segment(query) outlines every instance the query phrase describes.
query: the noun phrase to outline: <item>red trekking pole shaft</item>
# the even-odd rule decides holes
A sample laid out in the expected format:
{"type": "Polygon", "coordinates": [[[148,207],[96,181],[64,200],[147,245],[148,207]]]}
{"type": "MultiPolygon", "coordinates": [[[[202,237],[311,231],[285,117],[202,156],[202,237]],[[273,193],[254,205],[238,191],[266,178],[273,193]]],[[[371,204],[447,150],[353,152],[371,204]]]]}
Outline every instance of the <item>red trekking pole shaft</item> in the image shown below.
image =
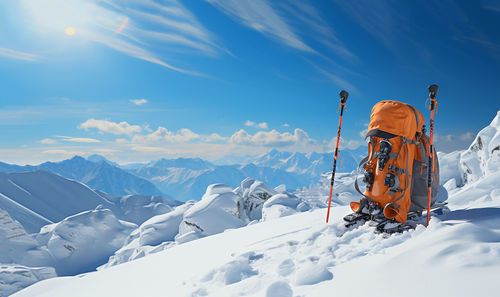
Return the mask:
{"type": "Polygon", "coordinates": [[[434,170],[434,151],[433,140],[434,120],[435,108],[437,104],[436,97],[440,87],[434,84],[428,87],[430,102],[430,108],[431,112],[430,125],[429,157],[428,176],[428,194],[427,213],[427,217],[426,226],[428,226],[430,218],[430,212],[431,200],[432,188],[431,190],[432,182],[432,173],[434,170]]]}
{"type": "Polygon", "coordinates": [[[331,180],[331,186],[330,190],[328,207],[327,214],[326,223],[328,223],[329,219],[330,211],[334,181],[336,166],[339,150],[339,145],[341,129],[343,114],[345,106],[345,104],[349,95],[348,91],[343,90],[339,93],[340,97],[340,103],[341,107],[339,124],[337,138],[336,147],[334,155],[334,160],[332,173],[331,180]]]}

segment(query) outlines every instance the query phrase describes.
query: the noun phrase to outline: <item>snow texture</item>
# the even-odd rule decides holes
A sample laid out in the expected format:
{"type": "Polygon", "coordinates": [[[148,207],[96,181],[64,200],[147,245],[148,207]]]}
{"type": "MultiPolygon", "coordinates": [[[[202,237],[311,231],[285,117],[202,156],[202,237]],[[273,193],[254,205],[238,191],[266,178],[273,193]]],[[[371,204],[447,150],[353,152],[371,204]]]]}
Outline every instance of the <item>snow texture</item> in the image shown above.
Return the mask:
{"type": "Polygon", "coordinates": [[[55,262],[54,266],[59,276],[78,274],[94,270],[96,267],[106,263],[108,259],[115,251],[121,247],[130,232],[138,226],[134,224],[118,220],[110,210],[106,209],[87,211],[67,218],[58,223],[44,226],[41,231],[37,236],[37,239],[40,244],[47,247],[55,262]]]}
{"type": "Polygon", "coordinates": [[[57,276],[54,268],[50,267],[28,267],[20,265],[4,264],[0,264],[0,296],[8,296],[16,292],[37,282],[47,279],[52,278],[57,276]]]}

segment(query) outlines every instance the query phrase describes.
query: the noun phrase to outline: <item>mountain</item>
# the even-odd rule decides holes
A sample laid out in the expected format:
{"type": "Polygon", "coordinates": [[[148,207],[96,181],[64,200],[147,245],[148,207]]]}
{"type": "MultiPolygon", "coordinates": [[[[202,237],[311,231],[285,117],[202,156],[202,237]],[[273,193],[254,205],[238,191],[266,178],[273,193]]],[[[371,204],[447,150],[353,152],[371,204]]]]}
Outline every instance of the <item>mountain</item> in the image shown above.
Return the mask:
{"type": "MultiPolygon", "coordinates": [[[[150,182],[112,165],[106,160],[101,160],[98,162],[92,162],[78,156],[73,157],[73,158],[59,162],[48,162],[35,166],[24,166],[12,165],[0,162],[0,172],[4,172],[8,173],[15,172],[23,172],[43,170],[58,174],[64,177],[79,181],[94,189],[102,191],[112,196],[119,196],[132,194],[155,195],[162,195],[161,191],[159,190],[150,182]]],[[[95,157],[91,159],[101,159],[102,157],[95,157]]]]}
{"type": "Polygon", "coordinates": [[[130,195],[118,197],[112,197],[94,190],[82,183],[45,171],[31,171],[33,172],[10,173],[0,173],[0,208],[8,212],[12,218],[16,220],[30,233],[38,232],[42,226],[60,221],[72,215],[98,207],[112,210],[118,218],[134,223],[140,224],[151,217],[171,211],[173,207],[179,206],[181,202],[168,199],[161,196],[130,195]]]}
{"type": "Polygon", "coordinates": [[[70,180],[46,171],[32,171],[34,172],[10,173],[0,173],[0,209],[6,210],[11,216],[22,224],[27,231],[31,233],[39,231],[42,226],[51,223],[60,221],[69,216],[86,210],[93,209],[99,205],[105,205],[109,206],[112,203],[104,197],[88,187],[76,181],[70,180]]]}
{"type": "MultiPolygon", "coordinates": [[[[323,173],[331,171],[333,163],[333,153],[312,153],[306,154],[298,152],[293,153],[287,152],[281,152],[274,149],[269,152],[255,157],[249,158],[245,161],[245,164],[254,164],[263,167],[269,167],[312,177],[318,177],[323,173]]],[[[367,151],[366,146],[361,146],[354,150],[346,149],[341,149],[339,154],[341,158],[337,164],[337,172],[350,172],[356,169],[360,160],[366,155],[367,151]]]]}
{"type": "Polygon", "coordinates": [[[478,180],[484,176],[489,174],[498,172],[500,167],[500,111],[498,111],[496,116],[489,125],[481,130],[477,135],[472,143],[467,150],[461,151],[456,151],[449,154],[439,154],[440,160],[443,160],[445,165],[440,167],[440,174],[441,180],[448,180],[448,188],[453,189],[478,180]]]}
{"type": "Polygon", "coordinates": [[[119,163],[113,162],[105,158],[104,156],[96,154],[92,154],[94,155],[91,155],[86,158],[87,160],[92,162],[95,163],[105,162],[112,166],[116,167],[120,167],[119,163]]]}
{"type": "Polygon", "coordinates": [[[130,172],[151,181],[165,194],[176,198],[183,201],[200,199],[208,186],[212,184],[222,182],[232,187],[237,187],[244,178],[251,177],[260,180],[273,187],[284,184],[290,189],[294,189],[308,185],[315,180],[308,175],[295,173],[276,168],[256,166],[255,164],[239,165],[214,165],[200,159],[175,159],[169,160],[163,159],[130,171],[130,172]]]}

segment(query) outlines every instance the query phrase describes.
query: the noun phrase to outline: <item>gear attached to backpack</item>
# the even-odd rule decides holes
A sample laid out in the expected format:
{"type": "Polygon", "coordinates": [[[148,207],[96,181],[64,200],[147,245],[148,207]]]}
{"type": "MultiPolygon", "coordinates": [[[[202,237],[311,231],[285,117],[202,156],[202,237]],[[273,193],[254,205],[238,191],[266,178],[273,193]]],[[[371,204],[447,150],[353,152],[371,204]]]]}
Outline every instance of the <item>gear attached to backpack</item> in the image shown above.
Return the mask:
{"type": "Polygon", "coordinates": [[[372,110],[367,135],[368,141],[368,156],[361,161],[358,169],[363,171],[363,181],[366,185],[366,190],[360,191],[358,184],[358,179],[355,180],[355,188],[363,197],[360,202],[351,202],[351,207],[354,213],[345,218],[347,225],[353,225],[353,222],[360,220],[379,220],[380,224],[376,229],[385,230],[406,230],[404,226],[409,211],[420,213],[427,208],[427,173],[430,165],[428,161],[434,159],[431,204],[437,200],[439,168],[438,169],[437,155],[433,151],[433,158],[430,158],[429,149],[429,139],[425,134],[424,117],[417,109],[408,104],[390,100],[386,100],[375,104],[372,110]]]}

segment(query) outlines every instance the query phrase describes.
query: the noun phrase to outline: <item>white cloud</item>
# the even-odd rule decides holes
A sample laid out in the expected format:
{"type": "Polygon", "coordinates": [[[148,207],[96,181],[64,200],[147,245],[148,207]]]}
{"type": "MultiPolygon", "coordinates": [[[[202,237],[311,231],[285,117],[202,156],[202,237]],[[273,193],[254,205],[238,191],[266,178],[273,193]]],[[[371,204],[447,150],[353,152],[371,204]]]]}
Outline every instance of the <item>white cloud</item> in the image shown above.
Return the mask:
{"type": "Polygon", "coordinates": [[[463,141],[472,141],[474,139],[475,135],[471,132],[466,132],[468,133],[465,133],[461,135],[459,135],[459,139],[463,141]]]}
{"type": "Polygon", "coordinates": [[[85,143],[99,143],[100,141],[96,139],[88,138],[82,138],[63,136],[55,136],[59,138],[60,138],[64,141],[70,142],[85,143]]]}
{"type": "Polygon", "coordinates": [[[209,135],[205,135],[201,137],[202,141],[205,142],[224,142],[229,140],[229,138],[228,137],[224,137],[216,133],[213,133],[209,135]]]}
{"type": "Polygon", "coordinates": [[[159,126],[157,130],[150,134],[144,135],[135,135],[132,140],[133,143],[146,143],[163,142],[182,143],[200,139],[201,136],[186,128],[181,129],[176,132],[170,132],[167,128],[159,126]]]}
{"type": "Polygon", "coordinates": [[[262,129],[268,129],[268,124],[265,122],[263,122],[258,124],[255,126],[262,129]]]}
{"type": "MultiPolygon", "coordinates": [[[[347,140],[341,137],[340,140],[339,145],[340,149],[355,149],[365,144],[365,142],[364,141],[356,140],[347,140]]],[[[337,140],[337,138],[335,135],[329,142],[325,142],[325,151],[331,151],[335,149],[337,140]]]]}
{"type": "Polygon", "coordinates": [[[248,120],[245,122],[245,126],[247,126],[251,127],[255,125],[256,123],[252,121],[248,120]]]}
{"type": "Polygon", "coordinates": [[[285,127],[289,127],[291,126],[287,123],[285,123],[281,126],[285,127]]]}
{"type": "Polygon", "coordinates": [[[315,142],[308,135],[304,130],[298,128],[295,129],[293,134],[287,132],[281,133],[276,130],[266,131],[260,131],[253,135],[250,135],[249,133],[242,129],[233,134],[230,139],[230,142],[234,144],[241,145],[265,146],[270,147],[280,147],[289,146],[297,144],[303,144],[315,142]]]}
{"type": "Polygon", "coordinates": [[[252,127],[260,128],[261,129],[268,129],[268,124],[265,122],[258,123],[248,120],[245,122],[245,126],[252,127]]]}
{"type": "Polygon", "coordinates": [[[42,57],[38,55],[30,53],[23,52],[7,48],[0,48],[0,56],[12,59],[20,60],[30,62],[34,62],[39,61],[42,57]]]}
{"type": "Polygon", "coordinates": [[[474,140],[475,136],[474,134],[470,132],[459,134],[448,134],[444,135],[436,133],[434,135],[434,144],[437,151],[446,152],[450,152],[456,150],[466,149],[471,143],[474,140]]]}
{"type": "Polygon", "coordinates": [[[46,138],[39,141],[42,144],[54,144],[57,142],[53,139],[46,138]]]}
{"type": "Polygon", "coordinates": [[[160,147],[142,146],[135,146],[131,148],[133,151],[142,152],[155,152],[168,153],[172,153],[172,151],[165,148],[160,147]]]}
{"type": "Polygon", "coordinates": [[[137,125],[131,125],[124,121],[118,123],[106,120],[97,120],[92,118],[79,125],[78,128],[88,130],[94,128],[102,132],[118,135],[130,135],[141,132],[142,128],[137,125]]]}
{"type": "Polygon", "coordinates": [[[145,104],[149,101],[145,99],[130,99],[129,101],[134,104],[138,106],[145,104]]]}
{"type": "Polygon", "coordinates": [[[243,145],[247,145],[251,144],[251,135],[246,132],[245,130],[241,129],[240,130],[233,134],[230,138],[230,142],[234,144],[243,145]]]}

